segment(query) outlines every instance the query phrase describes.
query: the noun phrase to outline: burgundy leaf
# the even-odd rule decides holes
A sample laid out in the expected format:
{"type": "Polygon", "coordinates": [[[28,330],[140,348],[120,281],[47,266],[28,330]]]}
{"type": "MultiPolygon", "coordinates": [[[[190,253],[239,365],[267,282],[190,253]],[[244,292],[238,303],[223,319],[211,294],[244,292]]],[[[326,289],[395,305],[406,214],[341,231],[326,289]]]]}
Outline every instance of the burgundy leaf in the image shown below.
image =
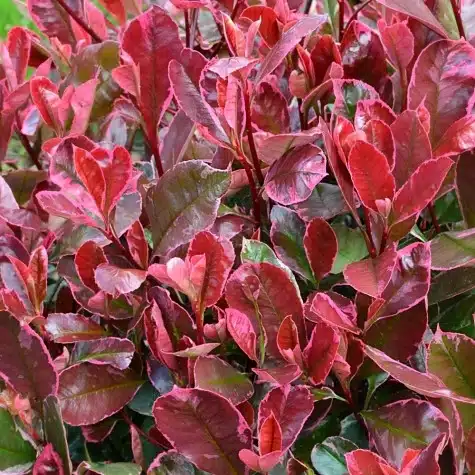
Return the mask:
{"type": "Polygon", "coordinates": [[[459,157],[456,168],[456,190],[461,211],[467,228],[475,227],[475,208],[474,195],[472,192],[472,181],[475,177],[475,164],[473,160],[474,156],[470,153],[464,153],[459,157]]]}
{"type": "Polygon", "coordinates": [[[372,411],[362,412],[371,437],[379,454],[394,466],[401,467],[406,449],[422,450],[426,447],[441,434],[449,434],[449,423],[442,413],[434,406],[428,402],[412,399],[396,402],[372,411]]]}
{"type": "Polygon", "coordinates": [[[152,409],[157,427],[178,451],[194,463],[198,468],[215,473],[232,473],[245,475],[245,468],[238,455],[240,450],[251,447],[251,432],[244,419],[237,409],[235,409],[227,399],[214,393],[200,389],[183,389],[175,387],[173,391],[157,399],[152,409]]]}
{"type": "Polygon", "coordinates": [[[69,313],[53,313],[48,315],[45,326],[46,330],[56,343],[73,343],[79,341],[97,340],[107,336],[107,332],[97,323],[91,319],[79,314],[69,313]]]}
{"type": "Polygon", "coordinates": [[[299,148],[295,148],[273,163],[270,168],[266,176],[265,183],[265,189],[270,198],[281,204],[287,205],[301,202],[308,198],[315,187],[326,175],[326,161],[322,151],[317,147],[313,145],[307,145],[299,148]]]}
{"type": "Polygon", "coordinates": [[[133,291],[139,288],[141,284],[145,281],[147,275],[146,271],[135,269],[123,269],[111,264],[103,263],[96,268],[94,272],[94,276],[98,286],[102,290],[116,297],[121,294],[125,294],[133,291]]]}
{"type": "Polygon", "coordinates": [[[292,315],[301,335],[303,329],[302,310],[302,303],[294,285],[285,271],[269,263],[261,263],[259,264],[243,264],[231,275],[226,286],[226,299],[230,307],[238,310],[248,317],[257,335],[261,335],[261,325],[263,328],[268,341],[266,351],[270,355],[280,358],[280,354],[276,341],[277,332],[282,321],[287,315],[292,315]]]}
{"type": "Polygon", "coordinates": [[[131,370],[119,371],[108,365],[97,365],[85,363],[66,368],[60,373],[59,380],[58,397],[64,421],[71,425],[78,426],[90,425],[101,421],[121,410],[133,397],[143,383],[131,370]]]}
{"type": "Polygon", "coordinates": [[[1,312],[2,324],[2,331],[0,335],[0,345],[2,349],[2,356],[0,360],[0,374],[4,380],[23,396],[32,398],[39,401],[43,400],[48,396],[57,392],[58,378],[49,353],[42,339],[27,325],[22,325],[6,312],[1,312]]]}
{"type": "Polygon", "coordinates": [[[314,218],[307,226],[303,242],[306,254],[316,280],[321,281],[331,270],[338,252],[338,243],[335,233],[329,224],[322,218],[314,218]]]}
{"type": "Polygon", "coordinates": [[[249,399],[254,394],[254,389],[252,384],[245,374],[239,372],[228,363],[215,356],[199,356],[196,361],[194,368],[194,375],[196,388],[207,390],[218,394],[226,398],[235,406],[249,399]]]}
{"type": "Polygon", "coordinates": [[[149,255],[149,247],[145,237],[144,230],[140,221],[136,221],[127,232],[126,238],[128,247],[131,254],[134,260],[142,269],[146,269],[148,267],[149,255]]]}
{"type": "Polygon", "coordinates": [[[282,452],[285,452],[294,442],[298,436],[305,422],[310,415],[313,409],[313,399],[309,390],[303,386],[295,386],[285,385],[285,386],[272,389],[267,394],[261,402],[259,406],[259,411],[258,424],[260,428],[265,420],[273,413],[282,431],[282,452]]]}
{"type": "Polygon", "coordinates": [[[475,259],[475,241],[474,230],[468,230],[464,231],[455,231],[443,233],[435,237],[430,243],[432,259],[431,268],[437,270],[448,270],[463,266],[469,266],[475,259]]]}
{"type": "Polygon", "coordinates": [[[269,82],[262,82],[254,95],[252,103],[252,122],[260,129],[264,131],[276,134],[289,132],[290,120],[287,102],[282,93],[269,82]]]}

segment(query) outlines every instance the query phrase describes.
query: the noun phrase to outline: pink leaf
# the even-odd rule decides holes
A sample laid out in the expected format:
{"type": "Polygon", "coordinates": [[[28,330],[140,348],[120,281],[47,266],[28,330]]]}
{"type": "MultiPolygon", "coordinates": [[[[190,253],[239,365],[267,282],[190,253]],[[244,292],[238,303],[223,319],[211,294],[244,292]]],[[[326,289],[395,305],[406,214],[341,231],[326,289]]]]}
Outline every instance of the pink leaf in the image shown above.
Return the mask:
{"type": "Polygon", "coordinates": [[[398,475],[398,472],[388,464],[386,462],[383,458],[368,450],[359,449],[345,454],[345,457],[349,473],[349,475],[398,475]]]}
{"type": "Polygon", "coordinates": [[[126,294],[139,288],[141,284],[145,281],[147,275],[146,271],[134,269],[123,269],[111,264],[103,263],[98,266],[94,272],[95,279],[100,289],[116,297],[121,294],[126,294]]]}
{"type": "Polygon", "coordinates": [[[46,473],[53,473],[59,475],[64,475],[63,464],[59,455],[55,451],[52,444],[50,443],[46,445],[37,459],[33,467],[33,475],[43,475],[46,473]]]}
{"type": "Polygon", "coordinates": [[[67,344],[68,343],[74,343],[78,341],[86,341],[100,339],[107,336],[107,332],[97,323],[93,320],[82,315],[71,313],[53,313],[48,315],[45,326],[46,329],[51,338],[57,343],[67,344]]]}
{"type": "Polygon", "coordinates": [[[244,313],[232,308],[226,309],[226,322],[228,331],[236,343],[249,358],[257,362],[258,360],[256,353],[256,343],[257,337],[249,318],[244,313]]]}
{"type": "Polygon", "coordinates": [[[475,148],[475,117],[472,115],[468,115],[456,121],[455,123],[451,124],[437,145],[434,151],[434,156],[436,157],[457,155],[461,153],[475,148]]]}

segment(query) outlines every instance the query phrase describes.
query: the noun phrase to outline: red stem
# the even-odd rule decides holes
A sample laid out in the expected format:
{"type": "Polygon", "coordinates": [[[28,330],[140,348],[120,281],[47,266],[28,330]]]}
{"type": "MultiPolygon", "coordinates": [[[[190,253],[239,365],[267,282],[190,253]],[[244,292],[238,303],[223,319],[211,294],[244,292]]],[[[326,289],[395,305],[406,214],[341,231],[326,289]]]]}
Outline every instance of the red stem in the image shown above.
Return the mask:
{"type": "Polygon", "coordinates": [[[28,139],[21,131],[21,125],[20,120],[18,114],[16,114],[16,120],[17,134],[22,144],[30,158],[36,166],[38,170],[42,170],[43,168],[39,159],[39,152],[34,150],[30,143],[28,139]]]}
{"type": "Polygon", "coordinates": [[[263,176],[253,136],[252,127],[251,113],[249,93],[247,86],[245,86],[244,91],[244,97],[246,117],[246,124],[247,134],[253,165],[258,181],[261,186],[264,182],[264,176],[263,176]]]}
{"type": "Polygon", "coordinates": [[[184,11],[185,29],[185,33],[186,37],[185,41],[186,47],[190,48],[190,29],[189,14],[188,9],[185,9],[184,11]]]}
{"type": "Polygon", "coordinates": [[[379,254],[381,254],[383,253],[386,246],[388,236],[388,232],[387,228],[385,228],[383,233],[381,242],[380,247],[379,254]]]}
{"type": "Polygon", "coordinates": [[[154,156],[155,163],[157,171],[159,177],[163,176],[164,172],[163,167],[161,160],[158,143],[155,142],[154,144],[150,144],[151,146],[152,152],[154,156]]]}
{"type": "Polygon", "coordinates": [[[457,0],[451,0],[451,4],[454,15],[456,22],[459,34],[461,38],[465,38],[465,34],[459,6],[457,3],[457,0]]]}
{"type": "Polygon", "coordinates": [[[369,253],[372,258],[376,257],[377,254],[372,235],[371,228],[370,214],[367,208],[363,206],[364,212],[366,231],[368,238],[369,245],[368,248],[369,253]]]}
{"type": "Polygon", "coordinates": [[[344,32],[344,0],[338,0],[339,10],[339,27],[338,36],[340,43],[342,39],[344,32]]]}
{"type": "Polygon", "coordinates": [[[260,227],[261,223],[261,212],[260,201],[251,167],[244,156],[237,156],[244,169],[249,183],[253,204],[253,210],[254,218],[257,222],[257,226],[260,227]]]}
{"type": "Polygon", "coordinates": [[[440,227],[435,210],[433,202],[428,205],[428,208],[435,231],[436,234],[439,234],[441,230],[440,227]]]}
{"type": "Polygon", "coordinates": [[[204,338],[203,313],[199,309],[195,309],[195,313],[197,329],[197,344],[199,345],[204,343],[204,338]]]}
{"type": "Polygon", "coordinates": [[[76,14],[69,6],[64,0],[55,0],[68,14],[85,32],[89,34],[95,43],[101,43],[102,39],[86,24],[84,20],[76,15],[76,14]]]}
{"type": "MultiPolygon", "coordinates": [[[[350,18],[347,23],[347,26],[351,24],[352,21],[357,19],[358,14],[368,5],[374,0],[367,0],[357,8],[352,14],[350,18]]],[[[341,37],[340,40],[341,42],[341,37]]]]}

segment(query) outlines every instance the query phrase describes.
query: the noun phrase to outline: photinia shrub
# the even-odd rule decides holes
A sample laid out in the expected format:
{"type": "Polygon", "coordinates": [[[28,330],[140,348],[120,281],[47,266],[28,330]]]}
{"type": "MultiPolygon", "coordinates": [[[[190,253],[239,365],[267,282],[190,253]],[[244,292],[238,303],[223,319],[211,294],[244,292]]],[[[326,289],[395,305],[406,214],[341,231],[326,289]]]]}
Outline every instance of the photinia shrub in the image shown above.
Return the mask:
{"type": "Polygon", "coordinates": [[[188,474],[461,475],[475,472],[475,112],[475,7],[470,0],[369,0],[358,6],[347,0],[267,0],[175,0],[156,2],[136,0],[27,0],[35,31],[13,26],[0,50],[0,473],[19,474],[184,475],[188,474]]]}

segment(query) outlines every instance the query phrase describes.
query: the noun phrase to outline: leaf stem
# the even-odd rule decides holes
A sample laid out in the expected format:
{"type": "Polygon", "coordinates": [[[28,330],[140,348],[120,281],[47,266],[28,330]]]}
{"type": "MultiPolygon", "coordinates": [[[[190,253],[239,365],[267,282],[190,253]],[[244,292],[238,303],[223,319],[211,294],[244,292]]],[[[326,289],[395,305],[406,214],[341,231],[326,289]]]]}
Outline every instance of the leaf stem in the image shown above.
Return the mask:
{"type": "Polygon", "coordinates": [[[160,155],[158,143],[155,140],[154,143],[150,144],[154,158],[155,164],[159,178],[164,175],[164,171],[160,155]]]}
{"type": "Polygon", "coordinates": [[[189,13],[188,9],[184,9],[185,30],[185,41],[186,47],[190,48],[190,30],[189,13]]]}
{"type": "Polygon", "coordinates": [[[93,29],[88,26],[85,21],[76,14],[64,0],[55,0],[68,14],[83,30],[91,36],[92,40],[96,43],[101,43],[102,39],[95,33],[93,29]]]}
{"type": "Polygon", "coordinates": [[[18,114],[16,114],[16,120],[17,134],[19,139],[26,151],[32,161],[39,171],[43,169],[41,162],[39,160],[39,151],[35,150],[31,145],[28,139],[21,131],[21,125],[18,114]]]}
{"type": "Polygon", "coordinates": [[[247,177],[250,188],[253,205],[253,210],[254,218],[257,223],[257,226],[260,227],[261,223],[261,213],[260,200],[253,174],[250,166],[246,158],[242,155],[238,155],[238,159],[243,166],[247,177]]]}
{"type": "Polygon", "coordinates": [[[458,32],[461,38],[465,38],[466,36],[465,35],[463,23],[462,21],[459,3],[457,3],[457,0],[450,0],[455,19],[456,21],[458,32]]]}
{"type": "MultiPolygon", "coordinates": [[[[353,20],[357,20],[357,17],[360,12],[374,0],[367,0],[359,6],[352,14],[346,25],[346,26],[350,25],[353,20]]],[[[340,40],[341,42],[341,37],[340,40]]]]}
{"type": "Polygon", "coordinates": [[[363,206],[365,220],[366,232],[368,239],[367,244],[369,253],[372,258],[376,257],[377,254],[373,239],[371,227],[371,223],[370,216],[369,212],[367,208],[363,206]]]}
{"type": "Polygon", "coordinates": [[[344,32],[344,0],[338,0],[339,10],[339,20],[338,39],[340,43],[342,39],[344,32]]]}
{"type": "Polygon", "coordinates": [[[261,186],[264,182],[264,178],[262,172],[254,140],[252,129],[251,111],[250,102],[249,91],[246,84],[244,88],[244,96],[246,119],[246,124],[247,136],[252,159],[253,165],[258,181],[261,186]]]}
{"type": "Polygon", "coordinates": [[[431,202],[430,204],[429,202],[428,208],[435,231],[436,234],[439,234],[441,230],[440,227],[440,225],[438,221],[433,202],[431,202]]]}
{"type": "Polygon", "coordinates": [[[196,308],[194,311],[196,319],[197,331],[197,344],[199,345],[204,343],[204,327],[203,322],[204,318],[203,317],[203,313],[200,309],[196,308]]]}

